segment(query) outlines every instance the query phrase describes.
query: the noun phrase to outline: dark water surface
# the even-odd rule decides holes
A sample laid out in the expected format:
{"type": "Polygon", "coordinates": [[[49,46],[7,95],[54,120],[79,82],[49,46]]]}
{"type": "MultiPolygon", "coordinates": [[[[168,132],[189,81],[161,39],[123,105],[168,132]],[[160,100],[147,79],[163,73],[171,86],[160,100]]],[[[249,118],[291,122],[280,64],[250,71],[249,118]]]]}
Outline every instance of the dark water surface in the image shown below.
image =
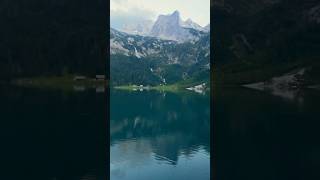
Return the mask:
{"type": "Polygon", "coordinates": [[[0,150],[1,162],[0,179],[12,180],[22,179],[61,180],[59,179],[76,180],[106,179],[106,165],[107,153],[105,129],[106,125],[106,97],[104,93],[97,93],[94,89],[81,92],[64,92],[57,90],[43,90],[18,88],[5,86],[0,88],[0,110],[1,114],[0,129],[1,146],[0,150]]]}
{"type": "Polygon", "coordinates": [[[247,89],[218,89],[214,91],[214,106],[213,110],[214,126],[214,131],[215,179],[222,180],[267,180],[320,179],[320,133],[319,129],[320,125],[320,93],[316,90],[306,90],[298,92],[272,93],[265,92],[247,89]]]}
{"type": "Polygon", "coordinates": [[[205,180],[210,179],[210,103],[209,96],[201,95],[194,93],[183,93],[179,94],[167,93],[162,93],[153,91],[147,92],[137,92],[111,91],[110,132],[110,168],[111,180],[195,180],[205,180]]]}
{"type": "Polygon", "coordinates": [[[212,113],[214,129],[210,129],[210,120],[209,97],[205,95],[199,95],[195,93],[182,93],[178,94],[151,92],[131,92],[111,91],[110,148],[110,162],[106,162],[108,154],[107,139],[105,128],[108,124],[106,111],[107,107],[105,94],[95,89],[82,91],[41,90],[11,87],[1,87],[0,92],[0,110],[1,114],[0,129],[1,146],[0,151],[1,168],[0,173],[0,179],[44,179],[57,180],[61,179],[76,180],[107,179],[108,163],[110,163],[110,170],[111,180],[141,180],[210,179],[210,156],[214,159],[212,177],[219,180],[232,180],[237,179],[258,180],[320,179],[320,128],[319,110],[320,104],[320,93],[316,90],[307,90],[284,96],[280,93],[274,94],[248,89],[220,89],[214,90],[212,113]],[[213,134],[214,149],[210,149],[210,130],[213,134]]]}

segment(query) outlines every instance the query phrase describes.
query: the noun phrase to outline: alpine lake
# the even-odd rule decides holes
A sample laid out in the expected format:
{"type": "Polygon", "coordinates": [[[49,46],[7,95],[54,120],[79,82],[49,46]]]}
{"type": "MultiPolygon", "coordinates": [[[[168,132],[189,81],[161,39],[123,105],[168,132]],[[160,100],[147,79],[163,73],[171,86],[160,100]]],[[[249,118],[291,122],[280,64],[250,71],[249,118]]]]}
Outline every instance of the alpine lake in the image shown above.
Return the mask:
{"type": "Polygon", "coordinates": [[[133,180],[137,179],[144,180],[160,180],[167,179],[171,180],[182,179],[190,180],[197,179],[202,180],[210,179],[210,99],[208,94],[200,94],[193,92],[186,91],[178,92],[163,92],[154,90],[146,91],[131,91],[112,89],[110,95],[110,172],[111,180],[133,180]]]}
{"type": "Polygon", "coordinates": [[[193,91],[169,92],[152,90],[148,91],[131,91],[112,89],[103,91],[103,87],[91,88],[81,88],[76,86],[70,91],[12,86],[1,87],[1,138],[2,146],[1,151],[3,167],[2,179],[19,179],[27,177],[34,179],[73,179],[77,180],[106,179],[109,165],[111,180],[159,180],[166,179],[170,180],[183,179],[197,180],[218,179],[318,179],[320,175],[317,171],[320,167],[319,118],[320,97],[318,90],[312,89],[282,93],[272,93],[244,88],[224,88],[212,89],[211,98],[209,93],[201,94],[193,91]],[[110,93],[110,104],[105,103],[109,100],[106,93],[110,93]],[[110,134],[105,134],[107,126],[110,134]],[[107,144],[109,135],[110,144],[107,144]]]}

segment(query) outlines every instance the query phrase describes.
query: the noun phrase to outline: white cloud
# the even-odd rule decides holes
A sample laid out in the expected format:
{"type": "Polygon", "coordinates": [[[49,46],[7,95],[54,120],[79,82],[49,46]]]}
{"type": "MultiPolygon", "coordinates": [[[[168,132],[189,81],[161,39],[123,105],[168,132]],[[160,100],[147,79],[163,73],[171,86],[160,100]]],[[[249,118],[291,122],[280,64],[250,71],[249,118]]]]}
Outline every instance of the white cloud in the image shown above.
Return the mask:
{"type": "Polygon", "coordinates": [[[138,22],[142,20],[147,20],[152,19],[155,15],[152,11],[140,9],[134,7],[132,8],[127,10],[119,9],[117,10],[111,9],[110,13],[111,15],[110,19],[111,25],[111,27],[118,29],[121,29],[124,24],[126,24],[134,22],[138,22]]]}
{"type": "Polygon", "coordinates": [[[111,26],[119,26],[119,24],[123,24],[126,19],[130,21],[134,21],[139,19],[149,19],[156,20],[157,16],[161,14],[170,14],[177,9],[180,13],[183,20],[190,18],[202,26],[204,26],[210,23],[210,0],[111,0],[110,2],[111,22],[111,26]]]}

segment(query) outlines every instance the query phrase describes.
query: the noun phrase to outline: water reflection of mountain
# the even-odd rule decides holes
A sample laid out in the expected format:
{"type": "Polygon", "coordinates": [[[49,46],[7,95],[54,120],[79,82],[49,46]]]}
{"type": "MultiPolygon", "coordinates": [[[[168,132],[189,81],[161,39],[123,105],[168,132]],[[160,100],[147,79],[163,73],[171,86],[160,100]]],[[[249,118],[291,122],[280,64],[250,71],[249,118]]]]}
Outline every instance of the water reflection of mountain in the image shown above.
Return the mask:
{"type": "Polygon", "coordinates": [[[165,161],[171,164],[176,164],[178,160],[179,156],[191,156],[202,148],[209,154],[210,150],[209,144],[210,138],[210,120],[209,99],[207,96],[195,95],[180,95],[167,93],[166,95],[155,92],[142,92],[126,93],[117,91],[111,93],[111,127],[110,131],[111,135],[111,146],[115,145],[120,146],[130,146],[138,151],[145,151],[144,154],[153,154],[155,159],[159,161],[165,161]]]}

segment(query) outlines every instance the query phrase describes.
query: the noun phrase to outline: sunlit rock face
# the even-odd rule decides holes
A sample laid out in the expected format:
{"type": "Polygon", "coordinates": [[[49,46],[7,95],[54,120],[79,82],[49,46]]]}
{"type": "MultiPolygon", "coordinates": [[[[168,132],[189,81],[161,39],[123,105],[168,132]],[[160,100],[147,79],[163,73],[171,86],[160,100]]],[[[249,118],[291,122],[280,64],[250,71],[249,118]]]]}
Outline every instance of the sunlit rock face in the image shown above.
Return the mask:
{"type": "Polygon", "coordinates": [[[198,39],[197,35],[191,32],[193,31],[191,30],[203,31],[203,28],[199,25],[194,22],[190,19],[186,20],[188,21],[183,22],[180,17],[180,12],[176,11],[171,14],[167,15],[160,15],[150,31],[150,35],[156,37],[164,39],[173,40],[180,42],[193,41],[198,39]]]}

